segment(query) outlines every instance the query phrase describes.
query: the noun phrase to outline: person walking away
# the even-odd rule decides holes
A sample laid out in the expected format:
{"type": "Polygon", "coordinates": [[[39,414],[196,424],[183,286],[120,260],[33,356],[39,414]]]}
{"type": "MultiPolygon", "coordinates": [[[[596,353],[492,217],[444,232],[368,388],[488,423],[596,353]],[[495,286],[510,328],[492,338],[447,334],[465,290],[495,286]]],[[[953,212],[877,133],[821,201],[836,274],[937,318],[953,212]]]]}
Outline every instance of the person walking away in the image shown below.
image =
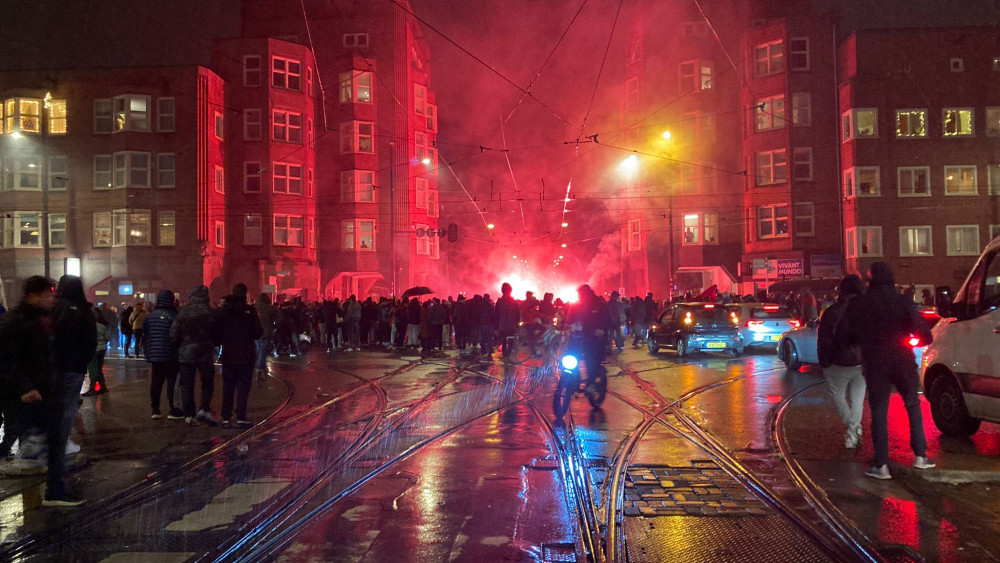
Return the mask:
{"type": "Polygon", "coordinates": [[[468,303],[465,299],[464,295],[459,295],[451,310],[452,323],[454,327],[455,341],[455,345],[460,354],[464,354],[468,343],[468,331],[467,308],[468,303]]]}
{"type": "Polygon", "coordinates": [[[632,348],[638,348],[641,341],[644,340],[648,324],[645,324],[646,312],[645,302],[637,296],[630,309],[632,317],[631,321],[633,337],[632,348]]]}
{"type": "Polygon", "coordinates": [[[429,312],[431,347],[438,350],[443,349],[443,339],[444,327],[447,323],[448,319],[448,312],[443,302],[439,299],[434,299],[429,312]]]}
{"type": "Polygon", "coordinates": [[[160,407],[162,392],[165,383],[169,408],[167,420],[179,420],[184,418],[184,411],[175,407],[175,386],[179,371],[179,361],[178,350],[171,338],[171,330],[178,314],[175,303],[175,294],[170,290],[163,289],[157,293],[154,308],[146,318],[143,325],[145,337],[144,359],[151,364],[150,393],[151,419],[158,419],[162,417],[160,407]]]}
{"type": "Polygon", "coordinates": [[[107,393],[106,383],[103,370],[105,357],[107,350],[109,339],[109,329],[107,321],[103,317],[100,308],[96,307],[93,310],[96,323],[97,347],[94,356],[87,366],[90,382],[89,390],[82,394],[88,396],[107,393]]]}
{"type": "Polygon", "coordinates": [[[834,337],[835,330],[850,302],[864,292],[863,281],[856,275],[852,274],[843,278],[839,285],[839,296],[837,302],[829,307],[820,318],[817,340],[818,344],[818,355],[829,390],[840,418],[847,427],[845,438],[845,448],[852,449],[857,447],[862,434],[862,418],[866,384],[862,374],[860,350],[858,346],[839,346],[834,337]]]}
{"type": "Polygon", "coordinates": [[[362,308],[355,295],[351,294],[345,305],[345,320],[347,327],[348,337],[347,352],[360,351],[360,326],[362,314],[362,308]]]}
{"type": "Polygon", "coordinates": [[[218,312],[209,306],[209,289],[203,285],[190,290],[189,304],[180,310],[171,328],[170,334],[172,343],[178,348],[179,371],[182,394],[183,408],[187,423],[191,424],[196,419],[212,426],[218,425],[218,420],[211,414],[211,403],[214,391],[214,348],[219,343],[218,312]],[[200,406],[196,413],[194,395],[194,385],[196,373],[201,375],[201,389],[200,406]]]}
{"type": "Polygon", "coordinates": [[[809,287],[804,287],[801,293],[800,311],[802,316],[802,324],[804,325],[814,320],[818,317],[818,305],[816,297],[812,292],[809,287]]]}
{"type": "Polygon", "coordinates": [[[420,327],[421,355],[425,357],[433,355],[433,339],[430,318],[432,301],[428,300],[423,303],[421,308],[420,327]]]}
{"type": "Polygon", "coordinates": [[[232,294],[226,297],[221,309],[221,335],[222,351],[221,360],[223,376],[222,425],[230,424],[235,396],[236,425],[243,428],[253,426],[247,415],[247,405],[252,383],[253,370],[257,356],[255,341],[262,337],[263,331],[256,309],[247,303],[247,285],[238,282],[233,288],[232,294]]]}
{"type": "Polygon", "coordinates": [[[610,338],[614,349],[619,353],[623,351],[624,347],[624,335],[623,328],[626,319],[625,314],[625,307],[621,300],[620,295],[617,291],[613,291],[610,300],[607,304],[608,319],[610,327],[610,338]]]}
{"type": "Polygon", "coordinates": [[[933,338],[929,329],[912,300],[896,291],[893,273],[886,262],[874,262],[869,269],[869,284],[866,293],[852,300],[833,333],[840,346],[860,345],[863,373],[866,380],[871,411],[871,431],[874,448],[874,464],[865,474],[876,479],[890,479],[888,444],[888,408],[891,389],[894,385],[902,398],[907,412],[910,430],[910,444],[915,456],[913,467],[920,469],[934,468],[936,464],[926,456],[926,442],[918,392],[919,383],[913,350],[907,340],[917,336],[923,345],[930,344],[933,338]]]}
{"type": "Polygon", "coordinates": [[[123,357],[130,357],[129,350],[132,345],[133,333],[131,320],[131,316],[135,309],[130,305],[126,306],[123,304],[119,319],[119,329],[123,342],[123,357]]]}
{"type": "MultiPolygon", "coordinates": [[[[266,359],[273,345],[273,339],[279,311],[271,303],[270,296],[262,292],[254,305],[262,328],[261,336],[256,341],[255,379],[262,381],[266,379],[267,370],[266,359]]],[[[327,331],[329,332],[330,320],[326,320],[327,331]]]]}
{"type": "Polygon", "coordinates": [[[421,307],[417,298],[413,297],[407,306],[407,335],[406,346],[415,348],[419,346],[421,307]]]}
{"type": "Polygon", "coordinates": [[[498,300],[495,307],[496,318],[499,340],[502,345],[502,358],[507,360],[512,352],[512,346],[514,338],[518,330],[520,319],[520,309],[518,303],[512,296],[512,287],[509,283],[504,282],[501,287],[502,296],[498,300]]]}
{"type": "Polygon", "coordinates": [[[148,314],[145,302],[139,302],[130,317],[134,339],[134,354],[137,358],[143,350],[143,341],[144,335],[143,324],[148,314]]]}
{"type": "Polygon", "coordinates": [[[494,304],[489,294],[484,294],[480,303],[479,313],[480,333],[480,355],[492,355],[494,352],[494,337],[498,329],[497,318],[494,304]]]}

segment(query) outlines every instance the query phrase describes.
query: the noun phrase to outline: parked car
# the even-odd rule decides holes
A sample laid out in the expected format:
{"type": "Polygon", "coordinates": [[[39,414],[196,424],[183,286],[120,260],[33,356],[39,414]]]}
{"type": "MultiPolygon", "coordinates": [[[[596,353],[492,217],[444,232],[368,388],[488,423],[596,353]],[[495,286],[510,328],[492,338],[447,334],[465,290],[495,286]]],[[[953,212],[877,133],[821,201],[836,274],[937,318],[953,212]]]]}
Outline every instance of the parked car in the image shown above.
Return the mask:
{"type": "Polygon", "coordinates": [[[662,348],[673,348],[679,357],[686,357],[690,352],[705,351],[728,351],[736,355],[742,354],[744,350],[744,342],[737,326],[737,317],[724,307],[709,303],[679,303],[670,305],[656,317],[649,330],[647,344],[650,353],[655,354],[662,348]]]}
{"type": "Polygon", "coordinates": [[[1000,236],[987,246],[970,272],[951,305],[952,316],[941,320],[933,330],[934,340],[924,353],[921,365],[921,384],[928,400],[935,425],[945,434],[964,436],[975,434],[982,420],[1000,422],[1000,236]]]}
{"type": "Polygon", "coordinates": [[[728,310],[736,315],[744,343],[746,348],[761,347],[776,349],[783,333],[789,330],[800,327],[801,323],[786,308],[776,304],[754,303],[737,303],[726,306],[728,310]]]}

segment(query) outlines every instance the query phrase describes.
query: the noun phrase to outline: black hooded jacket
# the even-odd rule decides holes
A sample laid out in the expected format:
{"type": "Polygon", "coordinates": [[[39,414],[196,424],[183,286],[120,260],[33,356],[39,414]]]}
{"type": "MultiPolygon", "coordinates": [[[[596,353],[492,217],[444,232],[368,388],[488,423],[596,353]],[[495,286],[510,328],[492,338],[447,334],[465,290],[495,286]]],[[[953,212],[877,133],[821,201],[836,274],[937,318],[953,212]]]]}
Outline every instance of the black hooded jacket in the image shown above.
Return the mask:
{"type": "Polygon", "coordinates": [[[255,340],[261,337],[263,329],[256,309],[248,303],[245,295],[234,295],[226,296],[220,311],[222,352],[220,362],[225,365],[246,364],[253,364],[256,360],[256,353],[255,340]]]}
{"type": "Polygon", "coordinates": [[[86,373],[88,365],[95,354],[97,346],[97,336],[96,321],[91,304],[86,301],[82,281],[77,276],[61,276],[57,288],[58,299],[53,310],[54,325],[53,356],[56,370],[61,373],[86,373]]]}
{"type": "Polygon", "coordinates": [[[193,289],[190,293],[190,303],[180,310],[171,328],[170,336],[174,344],[178,348],[179,362],[184,363],[209,363],[214,361],[214,348],[220,341],[218,312],[209,305],[209,289],[203,285],[193,289]]]}
{"type": "Polygon", "coordinates": [[[861,295],[864,289],[861,279],[855,274],[844,278],[840,283],[838,301],[827,309],[821,316],[817,333],[817,350],[819,362],[824,368],[832,365],[845,366],[857,366],[862,364],[860,350],[857,345],[845,346],[838,345],[834,336],[835,329],[851,301],[861,295]]]}
{"type": "Polygon", "coordinates": [[[165,289],[158,292],[154,309],[145,319],[143,325],[145,336],[144,342],[145,346],[144,355],[148,362],[165,362],[178,361],[178,350],[171,340],[171,328],[178,314],[174,303],[175,299],[174,293],[170,290],[165,289]]]}
{"type": "Polygon", "coordinates": [[[53,330],[52,317],[48,311],[23,302],[6,313],[0,326],[0,363],[3,386],[0,392],[10,391],[11,395],[19,397],[35,388],[45,396],[51,391],[54,383],[51,356],[51,345],[53,330]]]}

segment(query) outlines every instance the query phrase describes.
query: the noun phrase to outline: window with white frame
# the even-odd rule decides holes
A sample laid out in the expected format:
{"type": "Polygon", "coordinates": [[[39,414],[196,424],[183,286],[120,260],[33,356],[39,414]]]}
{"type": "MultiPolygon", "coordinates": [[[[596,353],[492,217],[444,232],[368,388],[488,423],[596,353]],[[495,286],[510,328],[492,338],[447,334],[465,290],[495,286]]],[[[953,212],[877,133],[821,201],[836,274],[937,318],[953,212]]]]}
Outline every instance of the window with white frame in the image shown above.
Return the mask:
{"type": "Polygon", "coordinates": [[[215,221],[215,246],[218,248],[225,248],[225,223],[222,221],[215,221]]]}
{"type": "Polygon", "coordinates": [[[263,244],[262,223],[262,216],[259,214],[248,214],[244,216],[244,246],[259,246],[263,244]]]}
{"type": "Polygon", "coordinates": [[[243,87],[259,87],[261,84],[262,69],[261,68],[261,57],[256,55],[248,55],[243,57],[243,87]]]}
{"type": "Polygon", "coordinates": [[[843,172],[843,176],[844,198],[851,198],[855,197],[854,169],[848,169],[843,172]]]}
{"type": "Polygon", "coordinates": [[[429,132],[435,132],[437,129],[437,106],[433,104],[427,104],[426,127],[429,132]]]}
{"type": "Polygon", "coordinates": [[[112,105],[112,99],[95,99],[93,107],[93,132],[96,134],[104,134],[112,132],[114,123],[112,105]]]}
{"type": "MultiPolygon", "coordinates": [[[[415,248],[416,254],[421,255],[428,255],[430,251],[429,247],[430,245],[430,237],[424,236],[418,236],[414,238],[416,243],[415,248]]],[[[415,224],[416,229],[426,231],[429,227],[427,224],[415,224]]]]}
{"type": "Polygon", "coordinates": [[[11,98],[4,101],[4,112],[5,132],[10,133],[42,133],[42,100],[31,98],[11,98]]]}
{"type": "MultiPolygon", "coordinates": [[[[349,170],[341,172],[342,192],[342,201],[347,202],[374,202],[374,172],[369,170],[349,170]]],[[[418,177],[417,182],[421,181],[418,177]]]]}
{"type": "Polygon", "coordinates": [[[788,65],[790,71],[806,71],[810,70],[810,60],[809,37],[791,37],[789,41],[788,53],[789,57],[788,65]]]}
{"type": "Polygon", "coordinates": [[[358,229],[358,250],[365,251],[375,251],[375,241],[374,237],[375,229],[375,220],[359,220],[357,221],[358,229]]]}
{"type": "Polygon", "coordinates": [[[1000,235],[1000,225],[995,224],[991,224],[989,228],[990,228],[990,239],[991,241],[999,235],[1000,235]]]}
{"type": "Polygon", "coordinates": [[[372,122],[352,121],[340,123],[341,154],[359,153],[374,154],[374,126],[372,122]]]}
{"type": "Polygon", "coordinates": [[[419,84],[414,84],[414,112],[419,115],[426,115],[427,94],[427,90],[426,86],[419,84]]]}
{"type": "Polygon", "coordinates": [[[96,212],[92,214],[93,226],[93,231],[92,247],[97,248],[112,247],[112,213],[108,211],[106,212],[96,212]]]}
{"type": "Polygon", "coordinates": [[[630,219],[627,224],[627,232],[628,236],[627,243],[627,251],[632,252],[642,250],[641,219],[630,219]]]}
{"type": "Polygon", "coordinates": [[[274,225],[273,238],[275,246],[303,246],[303,228],[304,222],[302,216],[274,214],[274,225]]]}
{"type": "Polygon", "coordinates": [[[272,86],[297,91],[301,91],[301,61],[274,56],[272,59],[272,86]]]}
{"type": "Polygon", "coordinates": [[[792,94],[792,121],[794,125],[803,126],[811,126],[811,94],[807,92],[797,92],[792,94]]]}
{"type": "Polygon", "coordinates": [[[785,149],[778,149],[769,151],[759,152],[755,154],[756,169],[756,186],[768,185],[785,182],[788,178],[787,161],[787,153],[785,149]]]}
{"type": "Polygon", "coordinates": [[[308,168],[307,173],[306,196],[311,198],[315,196],[314,179],[314,172],[312,168],[308,168]]]}
{"type": "Polygon", "coordinates": [[[310,96],[313,96],[313,69],[310,65],[307,68],[305,93],[310,96]]]}
{"type": "Polygon", "coordinates": [[[944,166],[945,195],[976,195],[978,192],[977,179],[977,168],[974,164],[970,166],[944,166]]]}
{"type": "Polygon", "coordinates": [[[49,182],[48,186],[50,191],[65,191],[68,185],[68,176],[67,157],[64,155],[54,155],[49,157],[48,166],[49,182]]]}
{"type": "Polygon", "coordinates": [[[356,247],[355,237],[356,239],[356,229],[354,221],[343,221],[343,233],[342,237],[343,247],[344,250],[354,250],[356,247]]]}
{"type": "Polygon", "coordinates": [[[897,167],[898,187],[898,193],[899,197],[926,197],[931,195],[930,186],[930,171],[929,167],[897,167]]]}
{"type": "Polygon", "coordinates": [[[346,72],[340,73],[340,103],[372,103],[372,73],[367,71],[355,71],[346,72]]]}
{"type": "Polygon", "coordinates": [[[718,213],[692,213],[683,215],[683,226],[682,245],[713,245],[718,244],[718,213]]]}
{"type": "Polygon", "coordinates": [[[114,152],[113,159],[114,171],[113,188],[150,188],[151,153],[134,151],[114,152]]]}
{"type": "Polygon", "coordinates": [[[113,97],[114,132],[129,131],[150,131],[150,96],[129,94],[113,97]]]}
{"type": "Polygon", "coordinates": [[[18,156],[7,156],[4,162],[4,190],[30,191],[41,191],[42,161],[39,155],[26,154],[18,156]]]}
{"type": "Polygon", "coordinates": [[[113,222],[112,245],[116,247],[125,246],[127,242],[128,230],[128,211],[125,209],[117,209],[112,212],[113,222]]]}
{"type": "Polygon", "coordinates": [[[873,138],[878,137],[878,129],[877,108],[857,108],[842,114],[842,140],[846,141],[855,138],[873,138]]]}
{"type": "Polygon", "coordinates": [[[882,256],[882,228],[879,226],[864,226],[853,229],[856,234],[856,242],[857,256],[863,257],[874,256],[882,256]]]}
{"type": "Polygon", "coordinates": [[[758,239],[782,238],[789,236],[789,206],[786,204],[778,204],[780,205],[757,206],[757,231],[758,239]]]}
{"type": "Polygon", "coordinates": [[[414,135],[415,158],[419,163],[429,164],[430,159],[428,137],[426,133],[415,131],[414,135]]]}
{"type": "Polygon", "coordinates": [[[315,221],[313,218],[309,218],[307,222],[306,237],[307,237],[308,247],[314,249],[316,248],[316,238],[315,221]]]}
{"type": "Polygon", "coordinates": [[[782,40],[761,44],[754,47],[754,77],[761,77],[780,73],[784,71],[784,45],[782,40]]]}
{"type": "Polygon", "coordinates": [[[93,190],[101,190],[113,188],[112,179],[113,170],[112,167],[112,155],[94,155],[93,160],[93,190]]]}
{"type": "Polygon", "coordinates": [[[418,209],[427,209],[428,180],[424,178],[416,178],[415,185],[415,207],[418,209]]]}
{"type": "Polygon", "coordinates": [[[896,111],[896,136],[899,138],[926,138],[928,134],[926,125],[927,117],[927,109],[901,109],[896,111]]]}
{"type": "Polygon", "coordinates": [[[711,61],[697,60],[681,62],[679,66],[680,80],[679,84],[680,93],[690,93],[712,89],[713,65],[711,61]]]}
{"type": "Polygon", "coordinates": [[[68,117],[66,100],[52,99],[49,103],[48,128],[49,134],[54,135],[63,135],[67,133],[68,117]]]}
{"type": "Polygon", "coordinates": [[[276,141],[280,141],[301,144],[302,140],[302,114],[283,110],[274,110],[272,114],[273,118],[272,139],[276,141]]]}
{"type": "Polygon", "coordinates": [[[365,48],[369,47],[369,34],[365,33],[348,33],[342,35],[342,43],[344,48],[365,48]]]}
{"type": "Polygon", "coordinates": [[[964,136],[974,136],[974,112],[973,108],[944,108],[942,111],[942,121],[943,135],[947,137],[964,136]]]}
{"type": "Polygon", "coordinates": [[[784,96],[776,96],[757,100],[755,106],[755,131],[765,131],[784,127],[786,123],[785,102],[784,96]]]}
{"type": "Polygon", "coordinates": [[[225,194],[225,175],[224,168],[217,166],[215,168],[215,179],[214,183],[215,191],[218,193],[225,194]]]}
{"type": "Polygon", "coordinates": [[[855,181],[854,194],[858,197],[875,197],[881,195],[880,184],[880,167],[855,167],[853,176],[855,181]]]}
{"type": "Polygon", "coordinates": [[[159,210],[157,213],[157,242],[159,246],[176,246],[176,215],[175,211],[169,210],[159,210]]]}
{"type": "Polygon", "coordinates": [[[48,216],[48,228],[49,246],[53,248],[65,248],[67,239],[66,235],[67,229],[67,215],[64,213],[50,213],[48,216]]]}
{"type": "Polygon", "coordinates": [[[42,246],[41,227],[41,214],[37,212],[22,211],[13,213],[14,233],[13,247],[18,248],[38,248],[42,246]]]}
{"type": "Polygon", "coordinates": [[[813,159],[811,147],[795,147],[793,150],[792,167],[793,179],[800,181],[813,181],[813,159]]]}
{"type": "Polygon", "coordinates": [[[244,192],[249,193],[257,193],[261,192],[262,186],[262,182],[261,178],[262,174],[262,170],[261,163],[256,161],[244,162],[244,192]]]}
{"type": "Polygon", "coordinates": [[[157,186],[161,188],[171,188],[175,187],[176,181],[176,174],[175,153],[159,153],[157,156],[157,177],[158,179],[157,186]]]}
{"type": "Polygon", "coordinates": [[[260,140],[262,136],[261,109],[245,109],[243,113],[244,132],[243,136],[245,141],[251,141],[260,140]]]}
{"type": "Polygon", "coordinates": [[[985,107],[986,123],[986,136],[1000,136],[1000,107],[985,107]]]}
{"type": "Polygon", "coordinates": [[[439,217],[438,191],[435,189],[428,189],[427,194],[427,212],[429,217],[439,217]]]}
{"type": "Polygon", "coordinates": [[[434,259],[440,259],[440,246],[441,236],[436,236],[434,237],[428,237],[428,254],[429,258],[434,259]]]}
{"type": "Polygon", "coordinates": [[[794,204],[794,235],[797,237],[810,237],[815,236],[815,207],[813,202],[799,202],[794,204]]]}
{"type": "Polygon", "coordinates": [[[171,132],[175,131],[176,125],[176,113],[175,98],[170,97],[157,98],[157,132],[171,132]]]}
{"type": "Polygon", "coordinates": [[[128,246],[148,246],[152,244],[151,238],[152,224],[152,214],[151,210],[138,210],[132,210],[128,215],[128,246]]]}
{"type": "Polygon", "coordinates": [[[990,164],[987,168],[988,172],[989,194],[992,195],[1000,195],[1000,164],[990,164]]]}
{"type": "Polygon", "coordinates": [[[979,239],[979,225],[949,225],[946,227],[947,241],[947,255],[952,256],[978,256],[981,251],[981,247],[979,239]]]}
{"type": "Polygon", "coordinates": [[[292,195],[302,195],[302,165],[298,164],[280,163],[274,163],[273,168],[273,187],[274,193],[278,193],[292,195]]]}
{"type": "Polygon", "coordinates": [[[634,110],[639,107],[639,81],[638,77],[631,77],[625,80],[625,96],[624,107],[625,111],[634,110]]]}
{"type": "Polygon", "coordinates": [[[902,226],[899,228],[900,240],[900,257],[933,256],[932,239],[932,226],[902,226]]]}
{"type": "Polygon", "coordinates": [[[216,139],[220,140],[224,140],[224,120],[222,114],[218,112],[214,112],[214,131],[216,139]]]}

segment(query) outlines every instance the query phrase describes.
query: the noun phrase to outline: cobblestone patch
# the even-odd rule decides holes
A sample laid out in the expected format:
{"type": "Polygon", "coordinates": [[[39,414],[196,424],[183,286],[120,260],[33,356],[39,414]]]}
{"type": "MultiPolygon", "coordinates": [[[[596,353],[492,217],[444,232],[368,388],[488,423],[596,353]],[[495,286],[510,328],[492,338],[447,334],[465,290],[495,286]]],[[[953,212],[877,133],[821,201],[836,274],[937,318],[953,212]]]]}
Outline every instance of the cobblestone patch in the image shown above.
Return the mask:
{"type": "Polygon", "coordinates": [[[626,477],[623,510],[624,516],[693,516],[726,517],[765,516],[771,513],[766,506],[741,484],[732,478],[712,460],[691,460],[688,466],[633,466],[628,469],[626,477]]]}

